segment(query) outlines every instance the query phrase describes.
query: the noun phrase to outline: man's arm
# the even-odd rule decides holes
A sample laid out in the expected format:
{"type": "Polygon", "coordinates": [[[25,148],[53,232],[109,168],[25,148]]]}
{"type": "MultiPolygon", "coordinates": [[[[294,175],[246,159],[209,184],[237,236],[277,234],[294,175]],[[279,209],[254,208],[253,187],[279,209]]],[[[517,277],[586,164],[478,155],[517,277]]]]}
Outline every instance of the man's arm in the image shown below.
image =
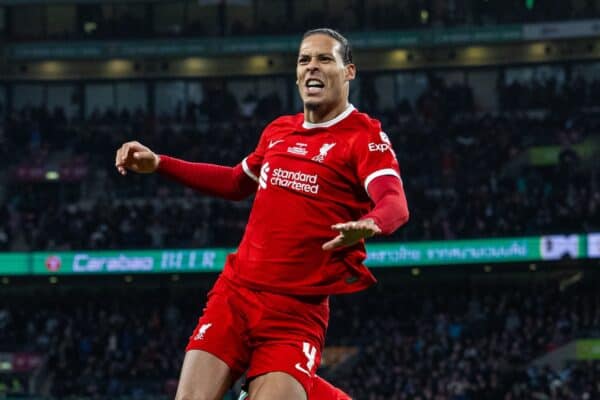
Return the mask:
{"type": "Polygon", "coordinates": [[[231,200],[241,200],[247,197],[256,191],[257,183],[244,172],[241,163],[234,167],[230,167],[204,163],[197,163],[189,162],[163,155],[159,155],[160,161],[158,165],[157,172],[189,187],[207,194],[220,197],[231,200]]]}
{"type": "Polygon", "coordinates": [[[408,207],[401,180],[395,176],[385,175],[374,179],[369,185],[369,194],[375,205],[372,211],[357,221],[350,221],[333,225],[332,229],[339,232],[339,235],[322,246],[323,250],[333,250],[338,248],[352,245],[363,239],[371,237],[377,234],[390,234],[408,221],[409,217],[408,207]]]}
{"type": "Polygon", "coordinates": [[[369,184],[369,194],[375,205],[374,209],[366,215],[361,218],[361,220],[372,219],[380,230],[380,234],[387,235],[391,234],[408,221],[409,217],[409,212],[407,202],[401,180],[394,176],[387,175],[376,178],[369,184]]]}
{"type": "Polygon", "coordinates": [[[160,156],[138,142],[134,141],[125,143],[117,150],[115,164],[116,168],[122,175],[126,175],[128,170],[140,173],[149,173],[158,172],[187,186],[208,194],[232,200],[240,200],[255,192],[257,185],[243,170],[242,164],[235,167],[229,167],[203,163],[193,163],[166,156],[160,156]]]}

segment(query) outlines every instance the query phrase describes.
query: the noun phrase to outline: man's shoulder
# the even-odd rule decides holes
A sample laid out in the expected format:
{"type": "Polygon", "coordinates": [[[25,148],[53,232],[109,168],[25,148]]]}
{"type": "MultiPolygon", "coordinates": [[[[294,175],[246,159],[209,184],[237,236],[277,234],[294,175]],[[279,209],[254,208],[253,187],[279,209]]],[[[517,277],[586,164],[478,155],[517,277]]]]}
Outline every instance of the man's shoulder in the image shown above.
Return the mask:
{"type": "Polygon", "coordinates": [[[303,114],[301,113],[291,115],[286,115],[280,116],[275,119],[268,124],[265,130],[269,130],[286,129],[292,127],[294,127],[303,121],[303,114]]]}
{"type": "Polygon", "coordinates": [[[372,117],[365,113],[356,110],[352,113],[351,113],[347,119],[347,123],[351,124],[352,128],[356,130],[360,133],[376,131],[379,132],[381,129],[381,125],[380,121],[372,117]]]}
{"type": "Polygon", "coordinates": [[[345,141],[349,147],[355,151],[362,152],[368,148],[368,143],[372,142],[383,135],[382,129],[380,121],[363,112],[353,111],[340,127],[340,134],[344,134],[345,141]]]}

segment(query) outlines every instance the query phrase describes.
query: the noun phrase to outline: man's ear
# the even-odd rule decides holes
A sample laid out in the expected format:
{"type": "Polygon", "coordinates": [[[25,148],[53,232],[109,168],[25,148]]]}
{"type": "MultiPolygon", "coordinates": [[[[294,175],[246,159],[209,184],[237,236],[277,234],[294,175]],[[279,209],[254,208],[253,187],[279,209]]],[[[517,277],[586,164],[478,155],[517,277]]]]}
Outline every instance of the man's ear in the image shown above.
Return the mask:
{"type": "Polygon", "coordinates": [[[347,64],[345,67],[345,77],[346,81],[350,81],[355,79],[356,75],[356,68],[355,64],[347,64]]]}

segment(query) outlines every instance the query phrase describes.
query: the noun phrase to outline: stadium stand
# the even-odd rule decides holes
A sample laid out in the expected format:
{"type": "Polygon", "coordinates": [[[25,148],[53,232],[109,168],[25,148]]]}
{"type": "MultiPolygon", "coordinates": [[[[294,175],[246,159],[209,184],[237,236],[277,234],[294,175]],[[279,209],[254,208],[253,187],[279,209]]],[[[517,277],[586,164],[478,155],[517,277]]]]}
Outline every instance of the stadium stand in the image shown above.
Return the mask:
{"type": "MultiPolygon", "coordinates": [[[[357,295],[335,297],[332,301],[332,320],[328,335],[328,346],[356,346],[360,353],[332,374],[327,368],[322,371],[356,399],[456,399],[473,400],[540,399],[591,400],[600,395],[598,362],[572,362],[563,368],[534,365],[533,360],[573,340],[600,334],[600,299],[593,280],[587,280],[564,291],[559,290],[555,281],[540,280],[523,283],[509,282],[505,275],[504,284],[421,281],[390,283],[357,295]]],[[[43,374],[38,383],[57,399],[77,395],[94,398],[171,396],[183,354],[182,349],[195,322],[195,316],[203,304],[208,278],[197,288],[161,284],[162,288],[135,287],[87,288],[83,285],[50,289],[36,289],[37,297],[13,294],[9,303],[0,308],[0,349],[42,354],[45,361],[43,374]]],[[[18,387],[27,387],[24,381],[18,387]]]]}
{"type": "Polygon", "coordinates": [[[465,26],[484,26],[530,22],[591,19],[600,15],[600,8],[597,2],[572,0],[556,2],[538,1],[504,1],[498,0],[478,1],[456,0],[447,1],[337,0],[324,3],[315,1],[297,0],[274,2],[268,0],[223,2],[186,0],[180,0],[164,4],[149,2],[113,2],[51,5],[47,8],[40,4],[33,4],[26,7],[16,7],[12,10],[14,23],[8,30],[9,37],[14,40],[55,40],[163,37],[169,38],[202,36],[206,37],[227,36],[295,34],[304,30],[308,26],[331,26],[347,31],[406,29],[420,29],[465,26]],[[24,28],[21,22],[37,22],[39,26],[24,28]]]}
{"type": "Polygon", "coordinates": [[[336,317],[329,333],[330,343],[362,343],[362,353],[354,368],[338,382],[358,399],[563,399],[591,399],[598,396],[598,362],[574,363],[563,369],[555,370],[547,366],[534,366],[530,362],[540,355],[564,345],[574,338],[598,335],[599,326],[598,295],[592,290],[579,287],[565,292],[546,284],[521,288],[464,287],[452,295],[440,288],[436,290],[430,287],[420,292],[413,289],[376,296],[366,296],[359,301],[342,306],[343,297],[336,298],[332,308],[336,317]]]}

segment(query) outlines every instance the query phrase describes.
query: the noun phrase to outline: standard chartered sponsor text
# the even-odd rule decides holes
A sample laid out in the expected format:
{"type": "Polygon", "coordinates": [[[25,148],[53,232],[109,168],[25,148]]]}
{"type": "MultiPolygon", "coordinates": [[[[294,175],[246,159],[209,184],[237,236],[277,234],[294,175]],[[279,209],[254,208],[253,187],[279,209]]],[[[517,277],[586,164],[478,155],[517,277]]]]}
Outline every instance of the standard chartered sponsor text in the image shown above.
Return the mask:
{"type": "Polygon", "coordinates": [[[75,254],[73,261],[73,272],[113,272],[136,271],[151,271],[153,268],[154,261],[152,257],[129,257],[122,254],[114,257],[95,257],[88,254],[75,254]]]}
{"type": "Polygon", "coordinates": [[[317,194],[319,190],[319,186],[317,182],[318,178],[318,174],[311,175],[298,171],[291,171],[280,168],[274,169],[270,180],[270,184],[276,186],[288,188],[307,193],[317,194]]]}

